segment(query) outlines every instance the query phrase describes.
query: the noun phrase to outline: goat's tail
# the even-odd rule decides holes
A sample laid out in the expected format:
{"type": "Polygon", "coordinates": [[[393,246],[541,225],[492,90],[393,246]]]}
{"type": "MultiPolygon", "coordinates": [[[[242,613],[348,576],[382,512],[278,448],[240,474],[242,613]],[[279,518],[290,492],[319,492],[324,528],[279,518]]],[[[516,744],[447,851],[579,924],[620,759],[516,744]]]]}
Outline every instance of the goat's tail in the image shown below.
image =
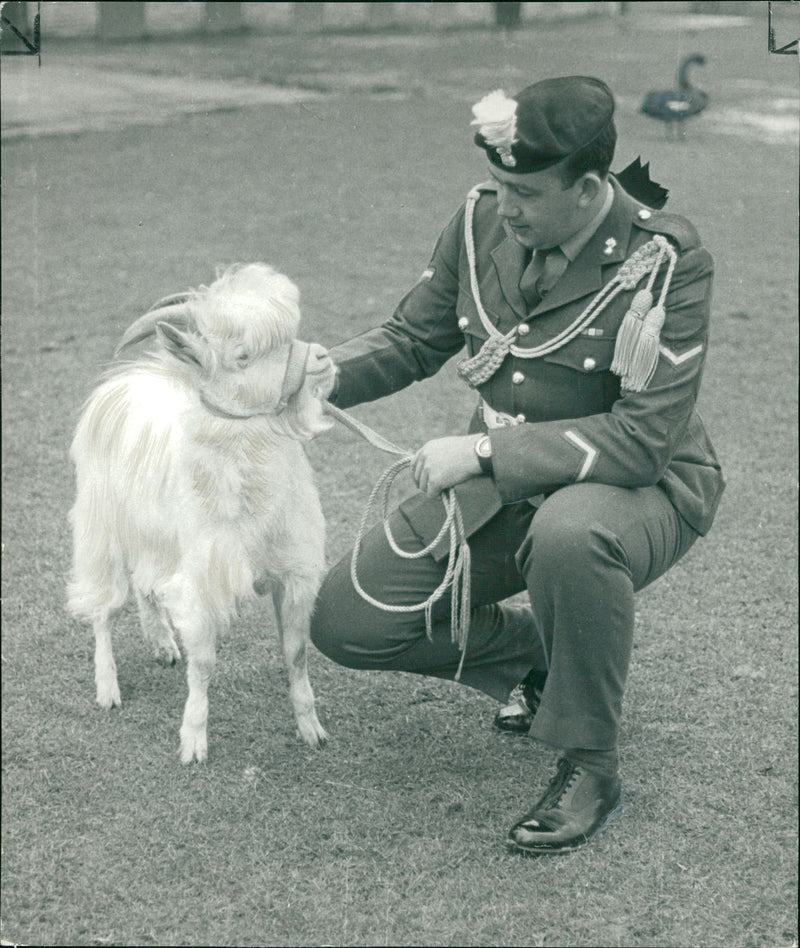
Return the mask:
{"type": "Polygon", "coordinates": [[[92,485],[84,485],[69,516],[73,533],[73,552],[72,571],[67,587],[67,607],[72,615],[92,621],[107,616],[125,603],[129,593],[129,583],[121,549],[112,540],[98,514],[97,498],[91,496],[92,485]]]}
{"type": "Polygon", "coordinates": [[[128,597],[129,586],[124,553],[118,541],[114,515],[116,492],[111,481],[106,461],[114,452],[113,437],[106,432],[122,429],[120,414],[114,417],[115,424],[102,424],[102,409],[111,399],[100,399],[96,391],[88,402],[77,428],[70,452],[75,467],[77,486],[75,503],[68,516],[72,528],[73,555],[71,576],[67,586],[67,608],[76,617],[92,621],[106,617],[124,604],[128,597]]]}
{"type": "Polygon", "coordinates": [[[70,451],[76,474],[76,499],[70,515],[73,537],[73,568],[68,590],[68,608],[74,615],[94,619],[119,609],[128,598],[131,575],[136,586],[147,595],[156,577],[174,571],[175,550],[159,518],[169,507],[171,470],[170,461],[170,411],[156,412],[155,403],[170,393],[168,387],[156,385],[150,377],[144,379],[148,383],[134,390],[135,377],[129,373],[112,376],[92,393],[81,416],[70,451]]]}

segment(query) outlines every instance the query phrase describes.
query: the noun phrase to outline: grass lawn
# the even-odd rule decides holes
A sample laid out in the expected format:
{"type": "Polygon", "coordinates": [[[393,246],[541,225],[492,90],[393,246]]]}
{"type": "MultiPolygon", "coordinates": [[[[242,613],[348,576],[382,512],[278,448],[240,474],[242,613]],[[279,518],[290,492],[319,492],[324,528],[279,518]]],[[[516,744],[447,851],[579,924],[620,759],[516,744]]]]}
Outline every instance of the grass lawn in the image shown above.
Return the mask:
{"type": "MultiPolygon", "coordinates": [[[[607,20],[524,30],[508,41],[483,31],[427,36],[250,37],[242,41],[168,42],[97,52],[75,42],[51,54],[160,72],[314,85],[331,93],[319,102],[197,115],[164,126],[15,141],[3,145],[3,939],[30,944],[766,946],[796,945],[796,620],[797,144],[719,118],[745,108],[761,114],[795,89],[790,57],[769,57],[764,23],[692,34],[652,30],[634,18],[625,32],[607,20]],[[500,84],[512,91],[537,75],[576,72],[601,74],[619,94],[619,168],[641,152],[671,191],[670,209],[690,216],[717,260],[713,338],[700,405],[730,481],[715,527],[672,572],[641,594],[621,749],[630,805],[624,819],[574,856],[536,861],[507,856],[502,838],[552,775],[553,754],[532,742],[491,733],[492,701],[459,686],[412,676],[348,671],[312,652],[311,675],[331,744],[314,754],[296,736],[270,608],[250,605],[222,646],[211,693],[208,764],[182,768],[177,759],[177,732],[185,696],[184,670],[155,665],[128,609],[117,622],[116,653],[124,706],[108,715],[94,706],[91,634],[63,611],[73,484],[67,451],[82,402],[125,326],[158,297],[211,279],[216,264],[263,259],[288,273],[302,288],[305,338],[331,345],[384,319],[423,270],[439,231],[485,169],[467,130],[470,102],[500,84]],[[712,107],[680,143],[666,143],[661,127],[635,112],[643,93],[669,82],[678,54],[705,50],[712,107]]],[[[328,559],[336,559],[351,545],[369,490],[389,460],[337,428],[309,445],[329,526],[328,559]]],[[[355,413],[409,448],[466,424],[473,398],[446,368],[440,376],[355,413]]]]}

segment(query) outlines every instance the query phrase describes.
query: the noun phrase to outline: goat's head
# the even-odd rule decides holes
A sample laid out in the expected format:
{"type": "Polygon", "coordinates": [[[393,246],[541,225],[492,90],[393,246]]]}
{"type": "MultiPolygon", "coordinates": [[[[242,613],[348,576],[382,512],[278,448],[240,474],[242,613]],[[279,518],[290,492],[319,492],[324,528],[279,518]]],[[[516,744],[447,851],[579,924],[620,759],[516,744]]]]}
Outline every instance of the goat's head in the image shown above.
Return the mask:
{"type": "MultiPolygon", "coordinates": [[[[298,289],[288,277],[263,264],[228,267],[210,286],[203,286],[184,295],[167,298],[129,327],[117,349],[117,354],[126,347],[154,335],[164,350],[187,365],[195,376],[200,397],[208,406],[222,414],[237,418],[281,412],[292,392],[285,391],[285,382],[300,318],[298,289]]],[[[328,368],[320,357],[321,347],[312,345],[309,355],[312,373],[306,385],[302,371],[297,375],[297,399],[307,401],[313,397],[313,391],[306,391],[328,368]]]]}

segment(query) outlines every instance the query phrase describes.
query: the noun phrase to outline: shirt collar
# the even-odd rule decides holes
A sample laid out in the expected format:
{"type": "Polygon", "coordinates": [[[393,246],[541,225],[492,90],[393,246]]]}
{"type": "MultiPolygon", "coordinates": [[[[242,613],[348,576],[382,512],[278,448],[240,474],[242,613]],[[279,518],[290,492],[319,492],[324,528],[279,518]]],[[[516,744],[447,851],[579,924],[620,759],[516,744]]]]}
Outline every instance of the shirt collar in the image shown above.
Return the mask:
{"type": "Polygon", "coordinates": [[[592,220],[582,229],[560,244],[560,249],[570,262],[574,261],[580,252],[599,228],[610,211],[614,197],[614,191],[609,181],[606,181],[606,194],[601,208],[592,220]]]}

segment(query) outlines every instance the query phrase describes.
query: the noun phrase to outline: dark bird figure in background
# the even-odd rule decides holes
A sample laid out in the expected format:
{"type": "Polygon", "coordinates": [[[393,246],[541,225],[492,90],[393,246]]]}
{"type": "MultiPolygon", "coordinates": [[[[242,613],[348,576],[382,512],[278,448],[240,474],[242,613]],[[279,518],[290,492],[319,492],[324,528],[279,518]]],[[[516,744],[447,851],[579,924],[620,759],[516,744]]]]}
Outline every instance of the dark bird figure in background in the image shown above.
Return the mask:
{"type": "Polygon", "coordinates": [[[654,91],[647,94],[642,105],[642,112],[664,122],[668,139],[673,128],[676,138],[682,136],[682,123],[687,119],[702,112],[708,104],[708,94],[692,86],[688,78],[689,68],[694,65],[704,65],[706,61],[702,54],[695,54],[685,58],[681,63],[678,72],[677,82],[678,88],[670,91],[654,91]]]}

